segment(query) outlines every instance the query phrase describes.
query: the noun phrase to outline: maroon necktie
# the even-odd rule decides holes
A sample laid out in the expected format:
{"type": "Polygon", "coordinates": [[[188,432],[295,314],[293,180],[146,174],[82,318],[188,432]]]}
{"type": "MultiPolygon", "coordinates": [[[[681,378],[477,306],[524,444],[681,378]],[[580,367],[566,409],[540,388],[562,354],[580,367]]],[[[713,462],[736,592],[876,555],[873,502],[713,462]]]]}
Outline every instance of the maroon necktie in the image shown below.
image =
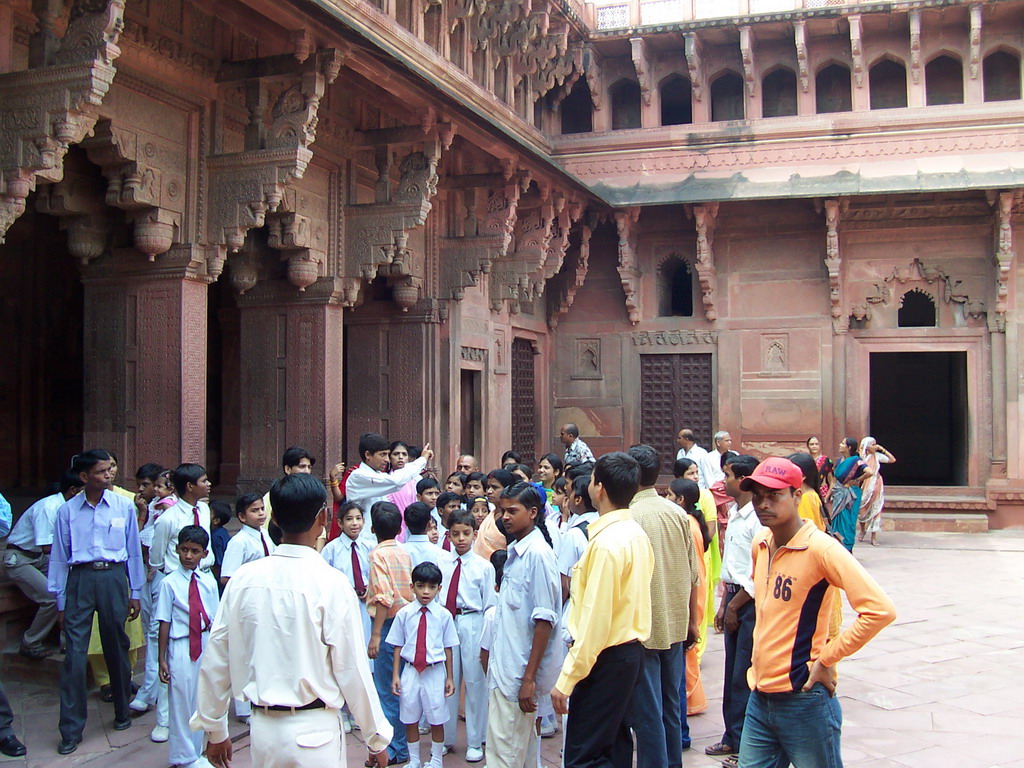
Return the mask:
{"type": "Polygon", "coordinates": [[[357,542],[353,541],[351,547],[351,560],[354,584],[357,594],[361,595],[366,591],[366,586],[361,571],[361,565],[359,559],[357,548],[357,542]]]}
{"type": "Polygon", "coordinates": [[[413,665],[416,670],[421,673],[425,670],[428,665],[427,660],[427,650],[426,646],[427,634],[427,618],[428,606],[422,606],[417,633],[416,647],[413,665]]]}
{"type": "Polygon", "coordinates": [[[446,551],[451,551],[451,543],[449,533],[448,531],[445,531],[444,539],[442,547],[446,551]]]}
{"type": "Polygon", "coordinates": [[[456,566],[449,587],[445,603],[446,609],[455,617],[457,610],[457,600],[461,570],[461,558],[458,557],[456,566]]]}
{"type": "Polygon", "coordinates": [[[192,510],[193,511],[194,523],[192,523],[196,526],[200,526],[200,522],[199,509],[198,505],[195,505],[192,510]]]}
{"type": "Polygon", "coordinates": [[[264,552],[264,557],[269,556],[269,549],[265,539],[262,531],[260,531],[260,535],[262,547],[264,552]]]}
{"type": "Polygon", "coordinates": [[[200,594],[197,574],[194,571],[190,581],[188,602],[189,606],[189,638],[190,660],[197,661],[202,653],[202,632],[210,626],[210,619],[204,608],[200,594]]]}

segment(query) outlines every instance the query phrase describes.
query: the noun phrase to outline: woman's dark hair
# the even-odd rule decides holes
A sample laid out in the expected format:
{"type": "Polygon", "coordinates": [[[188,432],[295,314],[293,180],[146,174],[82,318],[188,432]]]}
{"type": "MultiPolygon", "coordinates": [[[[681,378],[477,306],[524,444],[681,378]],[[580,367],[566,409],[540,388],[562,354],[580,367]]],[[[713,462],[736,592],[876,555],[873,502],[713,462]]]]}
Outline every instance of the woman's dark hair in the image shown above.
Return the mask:
{"type": "Polygon", "coordinates": [[[495,580],[496,586],[500,589],[503,578],[504,567],[508,557],[508,551],[503,549],[494,551],[490,557],[490,561],[495,571],[495,580]]]}
{"type": "Polygon", "coordinates": [[[517,469],[522,472],[529,477],[532,477],[533,473],[533,469],[530,465],[525,463],[517,464],[513,469],[517,469]]]}
{"type": "Polygon", "coordinates": [[[556,477],[561,475],[564,467],[563,460],[553,453],[548,453],[541,457],[540,461],[547,461],[552,467],[555,472],[556,477]]]}
{"type": "Polygon", "coordinates": [[[192,525],[188,525],[180,529],[178,536],[178,544],[193,543],[207,549],[210,539],[209,534],[200,526],[192,525]]]}
{"type": "Polygon", "coordinates": [[[178,466],[174,471],[172,477],[172,483],[178,496],[181,497],[186,493],[188,484],[198,484],[198,482],[207,472],[205,468],[199,464],[189,463],[185,463],[178,466]]]}
{"type": "Polygon", "coordinates": [[[697,505],[700,497],[700,490],[696,483],[690,480],[682,478],[676,478],[670,483],[669,487],[673,494],[683,500],[682,507],[696,521],[701,532],[703,544],[703,551],[707,552],[711,542],[708,528],[702,512],[697,505]]]}
{"type": "Polygon", "coordinates": [[[468,478],[467,474],[456,471],[449,474],[446,479],[446,483],[453,478],[456,478],[464,488],[466,484],[468,478]]]}
{"type": "Polygon", "coordinates": [[[553,543],[545,522],[546,497],[533,483],[520,482],[514,485],[505,488],[501,495],[501,499],[513,499],[523,504],[527,509],[536,508],[535,526],[539,528],[548,545],[553,548],[553,543]]]}
{"type": "Polygon", "coordinates": [[[687,458],[680,458],[675,460],[673,467],[673,474],[675,478],[683,478],[683,477],[690,467],[696,464],[694,460],[687,458]]]}
{"type": "Polygon", "coordinates": [[[813,489],[817,490],[820,484],[816,462],[809,454],[802,452],[798,452],[787,456],[788,460],[795,464],[802,471],[804,478],[804,483],[813,489]]]}
{"type": "Polygon", "coordinates": [[[639,489],[641,470],[640,466],[634,458],[625,452],[613,452],[604,455],[598,459],[595,465],[593,477],[595,482],[601,484],[610,501],[618,510],[627,508],[639,489]]]}
{"type": "Polygon", "coordinates": [[[584,507],[588,512],[595,511],[592,501],[589,494],[589,486],[592,475],[588,474],[587,475],[579,476],[573,479],[572,484],[573,493],[582,500],[584,507]]]}
{"type": "Polygon", "coordinates": [[[409,450],[409,446],[406,442],[398,440],[400,441],[392,441],[388,449],[389,453],[395,451],[399,447],[404,447],[408,454],[409,450]]]}
{"type": "Polygon", "coordinates": [[[858,448],[859,444],[856,439],[851,437],[846,437],[843,441],[847,448],[851,457],[856,456],[859,454],[858,448]]]}
{"type": "Polygon", "coordinates": [[[326,501],[326,490],[321,480],[309,474],[295,473],[276,480],[270,490],[270,500],[273,511],[274,521],[285,534],[303,534],[310,530],[326,501]]]}
{"type": "Polygon", "coordinates": [[[243,513],[245,513],[249,506],[255,502],[262,499],[262,495],[254,492],[244,494],[238,497],[235,503],[235,515],[240,518],[243,513]]]}
{"type": "Polygon", "coordinates": [[[560,476],[555,479],[553,486],[553,490],[565,493],[565,490],[569,483],[568,479],[564,476],[560,476]]]}
{"type": "Polygon", "coordinates": [[[510,459],[514,464],[518,464],[522,462],[521,456],[519,453],[513,450],[506,450],[501,457],[500,464],[504,466],[510,459]]]}
{"type": "Polygon", "coordinates": [[[486,480],[495,480],[500,483],[505,489],[519,482],[518,478],[509,471],[504,469],[496,469],[489,472],[486,477],[486,480]]]}

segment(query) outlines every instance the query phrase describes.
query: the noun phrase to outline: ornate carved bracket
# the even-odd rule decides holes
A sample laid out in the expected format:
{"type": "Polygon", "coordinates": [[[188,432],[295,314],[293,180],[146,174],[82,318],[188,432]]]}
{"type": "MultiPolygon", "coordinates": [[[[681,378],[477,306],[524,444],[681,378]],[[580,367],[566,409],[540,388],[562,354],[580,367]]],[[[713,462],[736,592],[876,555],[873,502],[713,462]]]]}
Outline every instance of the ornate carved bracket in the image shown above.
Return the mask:
{"type": "Polygon", "coordinates": [[[964,319],[979,319],[986,316],[987,310],[984,299],[972,298],[972,293],[976,296],[986,293],[982,284],[972,278],[965,287],[963,280],[954,279],[941,267],[927,266],[916,258],[905,268],[896,268],[884,278],[870,281],[863,303],[853,305],[849,314],[858,321],[871,320],[876,307],[891,307],[895,299],[907,291],[895,285],[903,286],[909,283],[922,283],[936,286],[941,292],[916,288],[927,295],[938,305],[940,299],[947,304],[956,306],[964,319]]]}
{"type": "Polygon", "coordinates": [[[408,247],[408,232],[424,224],[432,206],[431,200],[436,194],[438,181],[437,167],[442,147],[437,139],[423,141],[423,151],[409,152],[399,165],[399,184],[393,192],[390,177],[392,167],[390,150],[386,145],[378,149],[378,168],[377,203],[346,205],[346,229],[345,278],[371,280],[379,274],[386,276],[392,284],[396,303],[405,311],[418,300],[423,275],[422,254],[414,254],[408,247]]]}
{"type": "Polygon", "coordinates": [[[618,256],[617,269],[625,295],[626,306],[629,319],[635,326],[640,320],[640,272],[637,253],[638,233],[635,226],[638,221],[640,210],[638,206],[616,211],[614,215],[618,234],[618,256]]]}
{"type": "Polygon", "coordinates": [[[717,313],[715,307],[717,284],[717,273],[714,265],[713,246],[714,229],[719,209],[719,204],[715,202],[693,206],[697,235],[695,264],[701,288],[706,320],[713,322],[717,319],[717,313]]]}
{"type": "Polygon", "coordinates": [[[922,70],[921,65],[921,10],[912,10],[909,14],[910,49],[911,57],[910,67],[912,81],[915,85],[920,83],[922,70]]]}
{"type": "Polygon", "coordinates": [[[651,98],[651,66],[645,38],[641,37],[632,37],[630,41],[632,62],[636,73],[644,105],[649,105],[651,98]]]}
{"type": "Polygon", "coordinates": [[[854,85],[858,88],[862,87],[864,82],[865,65],[862,41],[862,20],[860,14],[851,14],[848,18],[850,31],[851,51],[853,65],[854,85]]]}
{"type": "Polygon", "coordinates": [[[799,77],[802,92],[807,93],[809,88],[809,83],[810,79],[809,74],[808,55],[806,39],[806,22],[802,20],[794,21],[794,34],[797,57],[799,77]]]}
{"type": "Polygon", "coordinates": [[[684,38],[684,47],[689,77],[691,84],[693,98],[697,101],[702,101],[705,83],[704,70],[702,64],[703,45],[695,32],[686,32],[684,38]]]}
{"type": "Polygon", "coordinates": [[[970,50],[969,69],[971,79],[977,79],[979,75],[981,64],[982,15],[982,6],[979,2],[970,6],[970,50]]]}
{"type": "Polygon", "coordinates": [[[587,44],[584,49],[583,67],[591,95],[594,111],[602,109],[603,77],[600,55],[592,45],[587,44]]]}
{"type": "Polygon", "coordinates": [[[845,333],[849,326],[849,318],[842,307],[841,256],[839,234],[840,212],[841,204],[839,200],[824,200],[824,207],[826,222],[826,235],[825,264],[828,273],[833,334],[845,333]]]}
{"type": "MultiPolygon", "coordinates": [[[[210,242],[235,253],[243,246],[247,230],[264,226],[268,214],[288,213],[281,208],[287,186],[293,181],[302,177],[313,152],[308,148],[315,138],[318,108],[326,88],[338,75],[344,58],[340,50],[321,50],[301,63],[289,54],[260,60],[227,63],[218,77],[219,82],[243,82],[250,122],[246,130],[245,151],[208,157],[210,211],[208,216],[207,235],[210,242]],[[276,89],[270,110],[271,89],[276,89]]],[[[313,266],[319,276],[323,256],[303,248],[295,248],[289,255],[289,280],[301,290],[314,281],[313,266]]]]}
{"type": "Polygon", "coordinates": [[[754,63],[753,36],[751,26],[743,26],[739,28],[740,36],[740,49],[744,74],[744,79],[748,98],[754,96],[756,89],[756,75],[754,63]]]}
{"type": "Polygon", "coordinates": [[[996,328],[1001,331],[1005,329],[1005,323],[1008,304],[1009,282],[1015,267],[1015,252],[1013,248],[1013,234],[1012,217],[1015,205],[1021,201],[1024,190],[1000,192],[992,201],[995,205],[996,219],[996,240],[995,257],[997,285],[995,311],[996,328]]]}
{"type": "Polygon", "coordinates": [[[114,60],[119,56],[118,37],[123,27],[124,0],[76,0],[64,38],[46,66],[0,75],[0,89],[5,95],[0,111],[0,243],[13,221],[24,212],[26,199],[39,179],[57,183],[62,177],[64,157],[70,145],[80,142],[96,124],[97,111],[115,76],[114,60]]]}
{"type": "Polygon", "coordinates": [[[68,248],[71,255],[78,259],[83,267],[106,252],[111,224],[106,214],[102,187],[93,176],[79,174],[74,167],[64,168],[62,179],[56,183],[41,186],[35,198],[35,204],[38,211],[58,218],[62,229],[68,233],[68,248]]]}
{"type": "Polygon", "coordinates": [[[519,197],[519,184],[513,181],[501,188],[488,191],[481,216],[479,209],[479,196],[476,190],[468,190],[467,195],[466,215],[461,236],[441,238],[442,264],[442,298],[462,299],[465,288],[476,284],[480,275],[489,273],[495,260],[505,257],[512,239],[519,197]]]}
{"type": "Polygon", "coordinates": [[[564,204],[564,199],[553,201],[547,191],[542,191],[539,205],[524,210],[520,204],[513,237],[514,249],[507,258],[495,262],[490,275],[490,303],[492,311],[497,312],[507,303],[510,312],[518,314],[520,301],[537,298],[537,275],[543,268],[553,233],[556,215],[564,204]]]}
{"type": "Polygon", "coordinates": [[[549,327],[555,330],[561,317],[567,313],[574,302],[576,294],[584,284],[589,269],[590,243],[593,231],[587,223],[580,228],[580,242],[575,254],[575,263],[571,271],[567,272],[567,280],[561,289],[549,303],[552,308],[549,321],[549,327]]]}

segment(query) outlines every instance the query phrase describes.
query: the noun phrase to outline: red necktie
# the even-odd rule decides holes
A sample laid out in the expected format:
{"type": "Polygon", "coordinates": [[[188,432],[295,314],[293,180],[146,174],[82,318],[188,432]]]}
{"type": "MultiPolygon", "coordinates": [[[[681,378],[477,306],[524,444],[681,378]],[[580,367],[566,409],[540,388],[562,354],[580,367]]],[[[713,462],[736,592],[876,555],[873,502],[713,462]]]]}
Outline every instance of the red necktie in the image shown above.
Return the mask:
{"type": "Polygon", "coordinates": [[[264,552],[264,557],[269,556],[269,549],[265,539],[262,531],[260,531],[260,535],[262,547],[264,552]]]}
{"type": "Polygon", "coordinates": [[[421,609],[421,615],[419,620],[415,653],[413,665],[416,670],[421,673],[425,670],[428,665],[427,660],[427,650],[426,646],[427,632],[427,617],[428,607],[424,605],[421,609]]]}
{"type": "Polygon", "coordinates": [[[189,587],[189,638],[190,660],[197,661],[202,653],[202,632],[210,626],[210,620],[204,608],[200,594],[197,574],[193,572],[189,587]]]}
{"type": "Polygon", "coordinates": [[[357,542],[353,541],[351,547],[351,560],[354,584],[356,592],[361,595],[365,592],[366,587],[361,570],[361,566],[358,555],[357,546],[357,542]]]}
{"type": "Polygon", "coordinates": [[[199,509],[198,504],[192,508],[194,519],[194,526],[200,526],[200,522],[199,509]]]}
{"type": "Polygon", "coordinates": [[[461,569],[461,558],[458,558],[456,566],[449,587],[447,597],[445,602],[445,606],[450,613],[455,617],[457,610],[457,600],[461,569]]]}
{"type": "Polygon", "coordinates": [[[446,551],[451,551],[451,543],[449,533],[448,531],[445,531],[444,539],[442,547],[446,551]]]}

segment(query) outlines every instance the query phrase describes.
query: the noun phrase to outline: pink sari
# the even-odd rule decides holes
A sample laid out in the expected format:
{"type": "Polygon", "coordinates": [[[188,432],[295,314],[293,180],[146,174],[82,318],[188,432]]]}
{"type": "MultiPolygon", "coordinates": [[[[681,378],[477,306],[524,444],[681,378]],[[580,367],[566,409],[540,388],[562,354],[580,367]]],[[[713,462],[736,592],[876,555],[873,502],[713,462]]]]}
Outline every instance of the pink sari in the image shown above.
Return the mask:
{"type": "Polygon", "coordinates": [[[400,542],[405,541],[407,531],[404,519],[404,512],[406,508],[416,500],[416,485],[421,478],[417,477],[410,481],[398,491],[388,495],[388,500],[395,504],[403,515],[401,533],[395,538],[400,542]]]}

